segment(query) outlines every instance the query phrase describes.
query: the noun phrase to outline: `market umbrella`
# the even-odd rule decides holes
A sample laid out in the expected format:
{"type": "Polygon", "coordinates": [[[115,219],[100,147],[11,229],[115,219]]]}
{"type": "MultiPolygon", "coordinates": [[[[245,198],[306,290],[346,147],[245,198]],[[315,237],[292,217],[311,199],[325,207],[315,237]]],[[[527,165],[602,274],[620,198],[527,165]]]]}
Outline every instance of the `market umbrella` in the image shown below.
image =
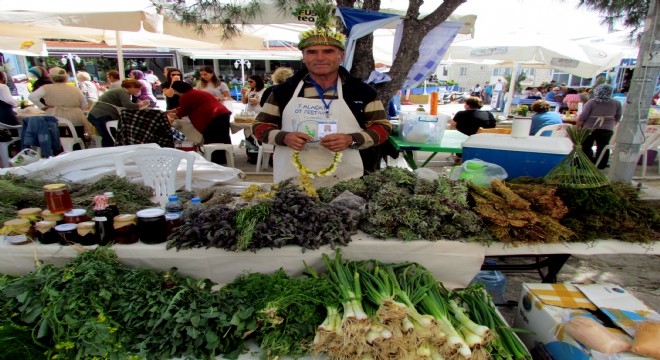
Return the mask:
{"type": "Polygon", "coordinates": [[[48,55],[44,41],[38,38],[0,36],[0,52],[24,56],[46,56],[48,55]]]}
{"type": "MultiPolygon", "coordinates": [[[[552,68],[585,78],[595,77],[603,71],[618,65],[623,56],[622,49],[615,47],[592,44],[554,37],[548,37],[540,35],[522,35],[504,34],[494,38],[477,38],[452,44],[442,60],[449,62],[458,63],[462,62],[491,64],[495,63],[511,65],[514,69],[512,79],[517,78],[517,69],[519,65],[552,68]]],[[[512,95],[515,88],[515,82],[511,81],[509,92],[512,95]]],[[[508,110],[513,96],[510,96],[505,108],[505,114],[508,110]]]]}

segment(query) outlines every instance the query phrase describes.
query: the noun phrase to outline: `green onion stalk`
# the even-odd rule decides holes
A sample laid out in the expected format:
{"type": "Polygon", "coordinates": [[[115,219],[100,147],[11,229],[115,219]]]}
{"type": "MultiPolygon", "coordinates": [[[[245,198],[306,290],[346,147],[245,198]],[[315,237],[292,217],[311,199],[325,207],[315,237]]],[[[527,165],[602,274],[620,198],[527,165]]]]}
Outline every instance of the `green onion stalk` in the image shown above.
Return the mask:
{"type": "MultiPolygon", "coordinates": [[[[449,303],[449,292],[440,284],[436,283],[427,291],[427,295],[422,299],[419,307],[421,312],[433,316],[438,323],[441,330],[446,336],[446,342],[437,345],[443,346],[441,352],[445,357],[454,357],[458,355],[469,359],[472,355],[469,345],[465,341],[463,337],[455,327],[454,327],[451,314],[451,307],[449,303]]],[[[426,276],[428,281],[435,281],[430,273],[426,276]]]]}
{"type": "Polygon", "coordinates": [[[473,285],[461,291],[454,292],[453,297],[462,303],[463,307],[472,319],[479,324],[488,327],[492,332],[487,338],[487,348],[492,358],[523,360],[530,360],[531,356],[526,348],[519,340],[512,329],[505,322],[498,314],[489,296],[485,291],[483,285],[473,285]]]}
{"type": "Polygon", "coordinates": [[[326,265],[329,280],[336,287],[343,310],[343,315],[340,327],[341,332],[336,332],[336,336],[329,337],[323,346],[314,346],[314,352],[323,352],[330,356],[338,358],[362,358],[372,351],[366,341],[366,337],[371,328],[372,321],[364,310],[362,304],[362,295],[360,283],[360,277],[355,264],[343,264],[339,248],[335,254],[335,259],[331,260],[327,255],[323,253],[323,259],[326,265]]]}

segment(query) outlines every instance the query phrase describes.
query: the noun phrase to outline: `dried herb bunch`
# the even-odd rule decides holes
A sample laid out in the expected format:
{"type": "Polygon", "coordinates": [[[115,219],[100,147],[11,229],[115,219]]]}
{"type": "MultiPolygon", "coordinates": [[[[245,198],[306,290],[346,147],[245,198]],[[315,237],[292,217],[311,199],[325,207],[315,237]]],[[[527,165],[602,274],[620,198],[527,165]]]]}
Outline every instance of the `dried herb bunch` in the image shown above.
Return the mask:
{"type": "Polygon", "coordinates": [[[613,183],[606,186],[592,189],[580,189],[560,188],[557,193],[571,210],[563,220],[562,224],[574,231],[580,239],[586,241],[596,239],[606,239],[611,238],[634,242],[651,242],[660,240],[660,214],[657,208],[639,199],[639,190],[630,185],[621,183],[613,183]]]}
{"type": "Polygon", "coordinates": [[[404,240],[431,240],[450,239],[485,240],[490,237],[483,228],[482,220],[469,208],[467,201],[467,184],[462,181],[453,181],[443,177],[433,181],[417,177],[413,172],[401,168],[389,167],[380,171],[369,174],[360,179],[344,181],[330,188],[322,188],[318,190],[320,198],[325,201],[330,201],[346,189],[368,201],[366,214],[360,223],[360,229],[378,238],[398,238],[404,240]]]}
{"type": "Polygon", "coordinates": [[[519,185],[509,188],[501,180],[493,180],[491,189],[469,183],[470,195],[475,204],[474,209],[486,223],[489,230],[498,241],[508,243],[556,243],[564,241],[573,241],[574,233],[559,223],[560,219],[568,212],[568,208],[564,205],[560,198],[556,196],[554,187],[538,185],[519,185]]]}

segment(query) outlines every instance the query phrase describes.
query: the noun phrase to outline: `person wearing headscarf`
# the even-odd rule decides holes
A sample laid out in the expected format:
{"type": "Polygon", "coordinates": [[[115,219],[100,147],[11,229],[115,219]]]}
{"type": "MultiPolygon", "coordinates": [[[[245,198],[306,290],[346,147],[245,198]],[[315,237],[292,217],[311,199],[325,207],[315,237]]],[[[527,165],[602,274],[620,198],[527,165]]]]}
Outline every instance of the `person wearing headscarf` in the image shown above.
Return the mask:
{"type": "MultiPolygon", "coordinates": [[[[582,144],[582,148],[585,154],[595,163],[602,152],[604,147],[608,145],[614,133],[614,128],[621,119],[622,115],[622,106],[620,102],[612,98],[613,92],[613,87],[607,84],[603,84],[595,88],[593,93],[594,97],[584,105],[582,111],[578,117],[577,126],[586,128],[593,129],[591,133],[582,144]],[[595,141],[596,145],[596,154],[594,155],[592,148],[595,141]]],[[[608,162],[609,154],[605,154],[600,163],[595,165],[600,169],[606,168],[608,162]]]]}
{"type": "Polygon", "coordinates": [[[155,108],[157,105],[157,101],[152,91],[152,85],[147,81],[143,72],[139,70],[135,69],[130,71],[130,77],[134,79],[139,81],[143,86],[143,87],[137,99],[139,101],[146,100],[150,100],[149,108],[155,108]]]}
{"type": "Polygon", "coordinates": [[[35,81],[32,85],[32,91],[36,91],[40,87],[47,84],[52,84],[53,82],[49,75],[47,70],[40,66],[33,66],[27,71],[36,77],[35,81]]]}
{"type": "Polygon", "coordinates": [[[42,86],[28,96],[28,99],[38,107],[45,111],[45,115],[59,117],[70,120],[76,129],[78,137],[83,138],[85,132],[92,133],[94,128],[87,120],[83,112],[87,107],[87,100],[82,92],[79,88],[68,85],[69,75],[64,69],[55,66],[48,71],[53,83],[42,86]],[[43,99],[43,104],[39,99],[43,99]]]}

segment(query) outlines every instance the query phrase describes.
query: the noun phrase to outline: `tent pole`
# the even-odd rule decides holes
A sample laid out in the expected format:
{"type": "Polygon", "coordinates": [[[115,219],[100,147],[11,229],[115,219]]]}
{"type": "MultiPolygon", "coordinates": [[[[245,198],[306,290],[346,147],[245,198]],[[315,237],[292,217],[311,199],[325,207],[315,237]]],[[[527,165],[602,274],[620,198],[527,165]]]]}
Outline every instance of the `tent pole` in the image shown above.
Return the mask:
{"type": "Polygon", "coordinates": [[[506,116],[510,113],[511,104],[515,93],[515,86],[518,75],[518,71],[520,66],[518,62],[514,61],[513,63],[511,80],[510,80],[508,93],[506,98],[506,102],[503,111],[503,115],[506,116]]]}
{"type": "Polygon", "coordinates": [[[119,31],[115,31],[116,35],[116,43],[117,57],[118,69],[121,81],[125,79],[124,58],[123,59],[122,39],[121,32],[119,31]]]}

